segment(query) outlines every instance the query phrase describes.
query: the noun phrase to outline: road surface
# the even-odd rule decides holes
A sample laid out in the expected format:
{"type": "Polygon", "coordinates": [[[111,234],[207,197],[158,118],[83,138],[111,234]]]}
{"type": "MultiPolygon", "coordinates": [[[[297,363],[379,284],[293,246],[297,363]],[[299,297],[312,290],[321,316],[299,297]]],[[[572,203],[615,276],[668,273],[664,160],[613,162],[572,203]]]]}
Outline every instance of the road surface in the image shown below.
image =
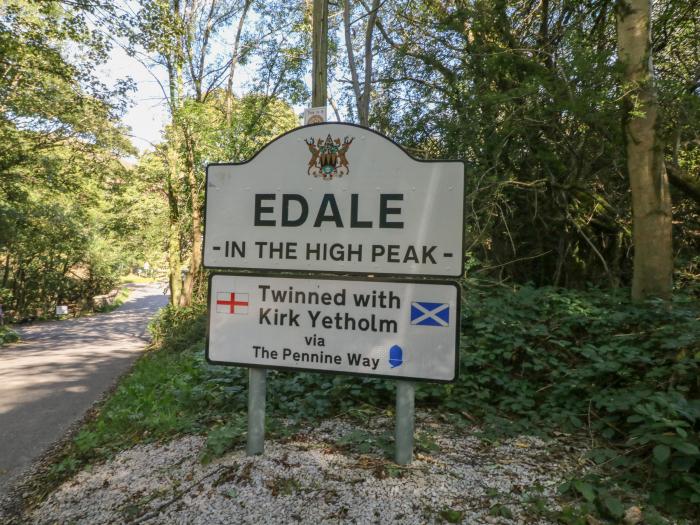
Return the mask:
{"type": "Polygon", "coordinates": [[[110,313],[63,321],[41,323],[18,328],[22,342],[0,349],[0,498],[7,492],[26,467],[39,457],[71,427],[131,365],[147,344],[146,326],[158,309],[166,305],[168,300],[160,284],[130,284],[131,291],[128,300],[118,309],[110,313]]]}

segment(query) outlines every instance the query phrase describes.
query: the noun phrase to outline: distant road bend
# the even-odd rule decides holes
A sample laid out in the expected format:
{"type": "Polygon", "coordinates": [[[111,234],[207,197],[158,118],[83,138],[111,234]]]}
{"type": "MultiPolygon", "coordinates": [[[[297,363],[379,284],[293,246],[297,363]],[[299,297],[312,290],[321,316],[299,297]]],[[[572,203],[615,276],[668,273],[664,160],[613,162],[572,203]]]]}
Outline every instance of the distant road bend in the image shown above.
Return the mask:
{"type": "Polygon", "coordinates": [[[71,427],[130,366],[147,344],[147,325],[156,312],[169,302],[161,284],[131,284],[129,298],[121,307],[110,313],[63,321],[39,323],[17,329],[22,339],[20,343],[0,349],[0,497],[4,495],[27,467],[38,458],[71,427]]]}

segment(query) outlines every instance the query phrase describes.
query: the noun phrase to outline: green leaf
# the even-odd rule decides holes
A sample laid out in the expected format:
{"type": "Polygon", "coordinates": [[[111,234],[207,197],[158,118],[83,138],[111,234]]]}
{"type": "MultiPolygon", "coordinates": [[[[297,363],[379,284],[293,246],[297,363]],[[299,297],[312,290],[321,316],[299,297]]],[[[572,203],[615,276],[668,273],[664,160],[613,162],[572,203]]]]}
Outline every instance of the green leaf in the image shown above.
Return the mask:
{"type": "Polygon", "coordinates": [[[687,456],[680,456],[673,459],[671,466],[672,469],[678,471],[688,471],[694,466],[697,461],[695,458],[687,456]]]}
{"type": "Polygon", "coordinates": [[[700,449],[695,445],[691,443],[683,442],[673,443],[674,448],[680,452],[689,455],[696,455],[700,454],[700,449]]]}
{"type": "Polygon", "coordinates": [[[670,448],[666,445],[661,444],[654,447],[653,452],[654,459],[658,464],[662,464],[666,462],[669,458],[671,453],[670,448]]]}
{"type": "Polygon", "coordinates": [[[602,501],[609,514],[616,518],[621,518],[624,514],[624,508],[620,500],[612,496],[606,495],[602,501]]]}
{"type": "Polygon", "coordinates": [[[570,491],[571,487],[571,482],[565,482],[559,486],[557,491],[559,495],[564,495],[568,493],[570,491]]]}
{"type": "Polygon", "coordinates": [[[588,501],[592,503],[595,499],[595,490],[593,486],[589,483],[579,480],[574,481],[574,488],[588,501]]]}
{"type": "Polygon", "coordinates": [[[460,523],[462,520],[465,512],[451,509],[445,509],[439,512],[440,517],[449,523],[460,523]]]}

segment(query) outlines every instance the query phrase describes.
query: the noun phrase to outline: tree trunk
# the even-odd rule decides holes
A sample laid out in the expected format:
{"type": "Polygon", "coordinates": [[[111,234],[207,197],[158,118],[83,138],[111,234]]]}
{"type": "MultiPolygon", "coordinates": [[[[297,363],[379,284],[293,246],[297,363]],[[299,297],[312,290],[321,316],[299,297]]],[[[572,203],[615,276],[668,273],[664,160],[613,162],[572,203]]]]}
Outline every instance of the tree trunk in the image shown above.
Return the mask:
{"type": "Polygon", "coordinates": [[[196,147],[194,143],[194,139],[186,128],[185,130],[183,125],[183,131],[186,153],[186,167],[191,206],[192,234],[192,251],[190,260],[189,271],[185,278],[179,302],[180,306],[189,306],[192,302],[192,298],[195,279],[201,270],[202,244],[202,226],[200,205],[199,190],[196,174],[195,151],[196,147]]]}
{"type": "Polygon", "coordinates": [[[18,269],[13,285],[13,291],[12,295],[14,302],[14,309],[16,310],[18,319],[24,317],[25,297],[26,288],[24,285],[25,275],[24,266],[24,261],[20,258],[18,261],[18,269]]]}
{"type": "Polygon", "coordinates": [[[368,19],[365,34],[365,60],[364,83],[362,98],[362,112],[364,120],[361,124],[365,126],[369,126],[369,114],[371,87],[371,83],[373,67],[373,53],[372,46],[374,33],[374,29],[380,4],[380,0],[373,0],[371,8],[368,15],[368,19]]]}
{"type": "Polygon", "coordinates": [[[626,112],[625,134],[628,171],[632,196],[634,259],[632,290],[632,300],[641,300],[652,297],[671,298],[673,262],[671,228],[671,205],[668,180],[663,155],[663,149],[656,132],[658,110],[651,58],[651,0],[619,0],[617,7],[618,57],[624,66],[624,85],[626,112]]]}
{"type": "MultiPolygon", "coordinates": [[[[179,160],[177,134],[176,132],[170,141],[166,154],[167,176],[166,187],[169,209],[168,234],[168,253],[170,300],[171,306],[178,306],[180,302],[182,283],[180,272],[182,263],[181,256],[181,249],[178,200],[175,186],[179,172],[179,160]]],[[[169,88],[169,102],[173,127],[176,124],[180,107],[180,95],[182,91],[182,66],[175,53],[167,61],[169,88]]]]}
{"type": "Polygon", "coordinates": [[[350,17],[351,11],[350,0],[345,0],[343,12],[345,42],[348,58],[348,64],[351,74],[351,80],[356,103],[359,125],[369,126],[369,112],[371,88],[371,80],[373,68],[373,53],[372,49],[374,30],[380,5],[379,0],[373,0],[368,12],[365,30],[364,55],[364,76],[361,88],[353,47],[351,22],[350,17]]]}
{"type": "Polygon", "coordinates": [[[10,266],[10,247],[8,246],[7,250],[8,250],[5,261],[2,283],[2,285],[1,283],[2,288],[6,288],[7,286],[9,276],[10,266]]]}
{"type": "Polygon", "coordinates": [[[242,13],[239,20],[233,46],[229,74],[227,82],[225,111],[226,123],[230,126],[232,118],[233,86],[234,74],[239,58],[239,54],[240,40],[246,16],[252,2],[252,0],[245,0],[242,13]]]}
{"type": "Polygon", "coordinates": [[[350,5],[351,0],[344,0],[343,14],[344,30],[344,34],[348,60],[348,65],[351,75],[351,82],[355,99],[355,104],[357,109],[359,124],[364,125],[363,121],[362,102],[362,96],[354,53],[352,38],[352,31],[350,17],[351,6],[350,5]]]}
{"type": "Polygon", "coordinates": [[[181,280],[180,271],[182,262],[181,259],[181,248],[179,226],[179,215],[178,204],[173,181],[177,179],[177,151],[172,147],[168,149],[167,170],[167,194],[169,209],[168,234],[168,255],[169,273],[170,303],[173,307],[179,305],[181,290],[181,280]]]}

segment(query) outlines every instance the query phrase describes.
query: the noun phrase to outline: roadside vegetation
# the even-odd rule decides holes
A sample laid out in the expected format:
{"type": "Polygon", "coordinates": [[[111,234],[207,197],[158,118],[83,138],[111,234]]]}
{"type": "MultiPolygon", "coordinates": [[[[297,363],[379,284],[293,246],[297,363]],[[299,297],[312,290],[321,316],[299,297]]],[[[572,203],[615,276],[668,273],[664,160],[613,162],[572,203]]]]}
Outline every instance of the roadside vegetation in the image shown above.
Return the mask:
{"type": "MultiPolygon", "coordinates": [[[[460,378],[454,385],[419,384],[416,391],[417,405],[437,409],[458,429],[476,429],[484,440],[496,440],[505,435],[530,434],[542,436],[569,434],[590,443],[588,461],[560,488],[564,509],[551,517],[565,523],[586,523],[587,514],[616,522],[628,507],[639,504],[644,510],[646,523],[665,523],[663,516],[689,519],[700,502],[700,382],[700,315],[699,286],[676,294],[671,306],[661,302],[631,303],[626,289],[613,293],[596,289],[577,291],[551,287],[506,287],[492,282],[465,281],[460,378]]],[[[206,434],[207,445],[201,461],[207,461],[245,443],[247,369],[208,365],[204,358],[204,306],[200,304],[189,308],[165,308],[151,327],[155,343],[100,409],[99,414],[78,433],[53,467],[45,491],[89,463],[102,461],[137,443],[162,440],[189,433],[206,434]]],[[[392,413],[395,387],[391,381],[335,375],[270,371],[268,383],[268,438],[295,431],[295,424],[341,415],[351,418],[367,411],[392,413]]]]}
{"type": "Polygon", "coordinates": [[[127,300],[129,296],[130,290],[126,287],[120,287],[118,291],[111,304],[106,304],[102,306],[94,309],[96,313],[108,313],[113,311],[120,307],[127,300]]]}
{"type": "Polygon", "coordinates": [[[96,72],[109,55],[111,43],[87,18],[98,7],[72,8],[57,2],[32,2],[9,0],[0,5],[0,196],[0,304],[4,310],[6,323],[54,317],[56,305],[68,305],[72,312],[89,310],[92,296],[104,294],[115,288],[119,277],[131,267],[150,258],[153,263],[163,259],[157,239],[164,216],[160,196],[141,181],[125,158],[136,153],[120,120],[128,102],[131,82],[121,80],[112,86],[104,85],[96,72]]]}
{"type": "Polygon", "coordinates": [[[19,340],[19,336],[16,332],[5,326],[0,326],[0,347],[17,341],[19,340]]]}
{"type": "MultiPolygon", "coordinates": [[[[364,125],[393,139],[417,159],[463,159],[467,167],[465,236],[467,256],[460,378],[454,385],[418,385],[417,404],[437,410],[458,429],[477,431],[486,442],[505,434],[571,435],[590,444],[589,457],[561,488],[565,509],[550,518],[566,523],[618,522],[629,505],[642,505],[646,523],[662,522],[660,515],[692,521],[700,503],[700,294],[700,126],[700,0],[505,1],[346,0],[329,3],[329,118],[364,125]]],[[[205,168],[209,162],[245,162],[270,140],[298,125],[298,109],[310,100],[312,1],[252,0],[86,2],[5,0],[0,6],[0,295],[6,322],[50,316],[58,303],[80,311],[138,267],[167,268],[171,304],[152,325],[154,344],[66,448],[36,490],[39,497],[80,469],[138,443],[192,433],[207,435],[205,462],[241,444],[245,436],[246,369],[209,366],[204,359],[204,304],[207,273],[201,265],[205,168]],[[160,79],[167,119],[160,142],[138,155],[121,120],[134,87],[128,78],[106,85],[97,75],[116,43],[160,79]]],[[[393,411],[394,387],[390,381],[317,374],[269,372],[269,437],[294,431],[294,423],[370,411],[393,411]]],[[[0,345],[15,337],[7,326],[0,329],[0,345]]]]}
{"type": "Polygon", "coordinates": [[[141,274],[130,273],[120,277],[120,283],[125,284],[138,284],[159,282],[164,280],[164,276],[147,275],[141,274]]]}

